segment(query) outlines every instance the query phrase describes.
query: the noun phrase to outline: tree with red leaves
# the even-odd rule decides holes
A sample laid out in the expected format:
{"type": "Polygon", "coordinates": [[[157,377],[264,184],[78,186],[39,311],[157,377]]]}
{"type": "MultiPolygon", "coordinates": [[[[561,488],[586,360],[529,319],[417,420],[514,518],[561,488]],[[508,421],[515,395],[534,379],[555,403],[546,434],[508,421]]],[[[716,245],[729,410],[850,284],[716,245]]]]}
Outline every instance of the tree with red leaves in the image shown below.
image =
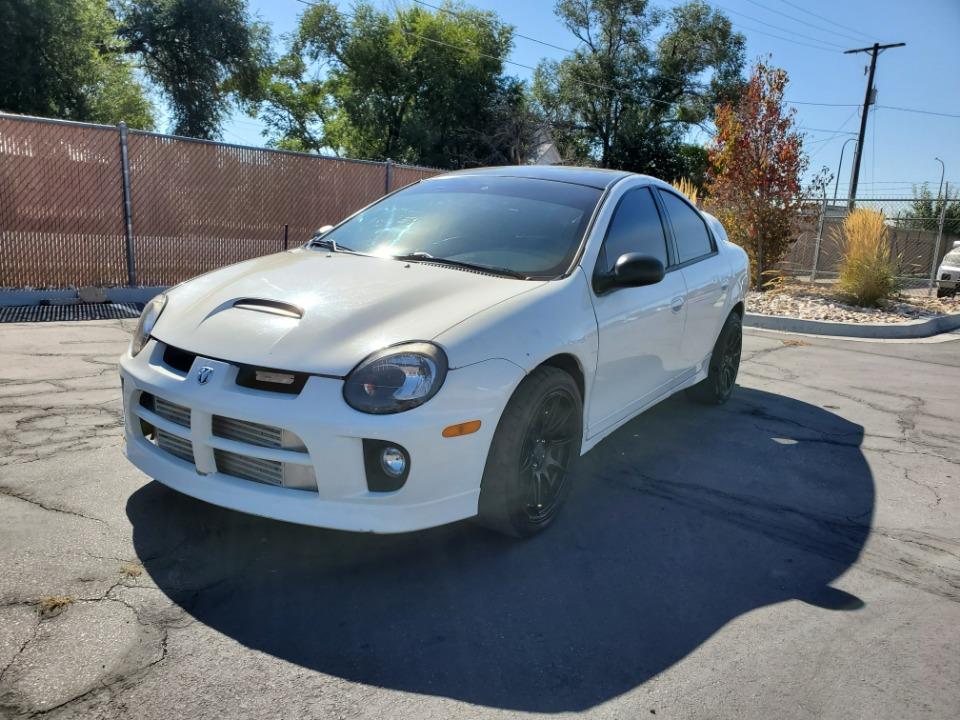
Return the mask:
{"type": "Polygon", "coordinates": [[[794,127],[795,110],[785,108],[783,97],[788,80],[787,73],[760,60],[754,67],[737,103],[718,106],[716,114],[717,133],[709,150],[710,166],[707,183],[709,209],[722,221],[730,239],[746,249],[751,262],[753,288],[761,289],[769,272],[784,256],[793,238],[793,229],[801,203],[801,177],[809,163],[802,150],[802,136],[794,127]]]}

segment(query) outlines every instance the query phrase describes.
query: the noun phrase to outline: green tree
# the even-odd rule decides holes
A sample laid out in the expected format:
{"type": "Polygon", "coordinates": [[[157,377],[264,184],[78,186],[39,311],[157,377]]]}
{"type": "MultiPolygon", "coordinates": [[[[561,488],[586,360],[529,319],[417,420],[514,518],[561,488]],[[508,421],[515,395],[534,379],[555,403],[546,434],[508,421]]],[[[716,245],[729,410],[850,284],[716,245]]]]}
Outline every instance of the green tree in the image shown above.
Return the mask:
{"type": "Polygon", "coordinates": [[[269,29],[249,16],[245,0],[123,0],[119,6],[122,19],[121,34],[128,42],[130,50],[141,56],[145,70],[164,92],[172,110],[175,134],[210,139],[218,137],[221,123],[229,110],[231,101],[252,102],[261,96],[261,69],[269,60],[269,29]]]}
{"type": "Polygon", "coordinates": [[[944,234],[960,235],[960,197],[948,190],[948,197],[943,197],[946,193],[938,197],[934,196],[928,184],[924,184],[913,189],[914,198],[906,212],[897,216],[895,225],[907,229],[918,229],[936,232],[939,227],[939,218],[944,212],[944,234]],[[947,203],[945,212],[943,205],[947,203]]]}
{"type": "Polygon", "coordinates": [[[683,139],[690,127],[710,120],[715,103],[734,96],[741,84],[744,38],[733,31],[729,19],[699,0],[665,11],[653,8],[647,0],[558,0],[555,11],[563,23],[579,42],[574,52],[562,61],[542,61],[535,74],[534,91],[564,155],[606,167],[619,167],[671,178],[692,171],[688,164],[696,154],[682,154],[683,139]]]}
{"type": "Polygon", "coordinates": [[[124,120],[133,127],[149,129],[153,127],[153,111],[122,41],[117,37],[118,23],[105,0],[0,0],[0,28],[4,41],[0,46],[0,109],[11,112],[92,122],[113,123],[124,120]]]}
{"type": "Polygon", "coordinates": [[[357,4],[351,13],[341,12],[333,2],[321,0],[303,12],[287,53],[276,64],[266,88],[261,116],[270,128],[271,143],[281,147],[317,151],[323,149],[359,158],[396,160],[442,167],[457,167],[515,159],[529,142],[531,106],[523,85],[502,76],[503,59],[511,47],[512,30],[500,22],[495,14],[449,3],[435,13],[416,6],[387,14],[366,3],[357,4]],[[322,65],[327,72],[321,77],[315,68],[322,65]]]}

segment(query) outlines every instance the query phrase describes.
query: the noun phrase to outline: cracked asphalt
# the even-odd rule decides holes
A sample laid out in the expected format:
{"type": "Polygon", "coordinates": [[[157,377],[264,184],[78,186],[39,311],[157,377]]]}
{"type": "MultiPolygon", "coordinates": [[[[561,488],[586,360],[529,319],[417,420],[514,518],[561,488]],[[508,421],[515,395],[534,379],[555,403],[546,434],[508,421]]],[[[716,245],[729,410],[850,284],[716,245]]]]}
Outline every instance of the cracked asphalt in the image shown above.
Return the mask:
{"type": "Polygon", "coordinates": [[[283,524],[229,512],[177,494],[139,473],[123,459],[117,362],[132,321],[97,322],[0,326],[0,717],[103,718],[488,718],[538,714],[622,718],[957,718],[960,705],[960,334],[919,342],[861,342],[754,332],[747,335],[738,389],[726,407],[706,408],[675,397],[628,424],[581,460],[569,505],[552,530],[527,543],[505,540],[466,523],[400,536],[355,535],[283,524]]]}

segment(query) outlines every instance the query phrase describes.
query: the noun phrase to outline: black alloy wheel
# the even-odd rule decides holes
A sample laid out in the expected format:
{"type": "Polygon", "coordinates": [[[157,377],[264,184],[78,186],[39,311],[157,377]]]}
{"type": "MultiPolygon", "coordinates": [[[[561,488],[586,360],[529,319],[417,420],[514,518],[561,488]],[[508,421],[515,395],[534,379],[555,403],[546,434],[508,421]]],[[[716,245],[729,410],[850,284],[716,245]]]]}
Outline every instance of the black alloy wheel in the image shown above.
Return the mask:
{"type": "Polygon", "coordinates": [[[531,522],[539,523],[547,521],[559,507],[557,500],[562,496],[562,490],[567,477],[569,461],[574,441],[579,437],[577,401],[566,388],[560,386],[544,398],[534,414],[524,439],[520,455],[519,471],[527,486],[525,510],[531,522]]]}
{"type": "Polygon", "coordinates": [[[578,386],[569,373],[555,367],[543,366],[534,370],[521,382],[503,413],[492,441],[482,479],[477,521],[487,527],[517,537],[529,537],[541,531],[553,521],[569,494],[572,483],[571,468],[580,453],[582,434],[582,400],[578,386]]]}
{"type": "Polygon", "coordinates": [[[738,313],[734,311],[728,317],[715,343],[709,364],[708,374],[705,379],[687,390],[688,396],[699,402],[707,404],[723,404],[729,399],[735,386],[742,352],[742,322],[738,313]]]}

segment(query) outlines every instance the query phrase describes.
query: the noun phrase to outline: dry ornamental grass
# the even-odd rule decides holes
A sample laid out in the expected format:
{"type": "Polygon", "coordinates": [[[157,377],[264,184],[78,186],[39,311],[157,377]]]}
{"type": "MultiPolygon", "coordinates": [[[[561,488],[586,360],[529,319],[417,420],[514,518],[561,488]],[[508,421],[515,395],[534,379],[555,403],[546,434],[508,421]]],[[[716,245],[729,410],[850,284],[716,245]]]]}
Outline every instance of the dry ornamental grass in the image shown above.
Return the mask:
{"type": "Polygon", "coordinates": [[[843,249],[843,254],[838,285],[840,292],[856,305],[864,307],[876,307],[899,292],[896,279],[897,259],[892,254],[887,238],[887,230],[883,213],[871,210],[857,209],[850,213],[844,220],[841,232],[834,236],[843,249]]]}

